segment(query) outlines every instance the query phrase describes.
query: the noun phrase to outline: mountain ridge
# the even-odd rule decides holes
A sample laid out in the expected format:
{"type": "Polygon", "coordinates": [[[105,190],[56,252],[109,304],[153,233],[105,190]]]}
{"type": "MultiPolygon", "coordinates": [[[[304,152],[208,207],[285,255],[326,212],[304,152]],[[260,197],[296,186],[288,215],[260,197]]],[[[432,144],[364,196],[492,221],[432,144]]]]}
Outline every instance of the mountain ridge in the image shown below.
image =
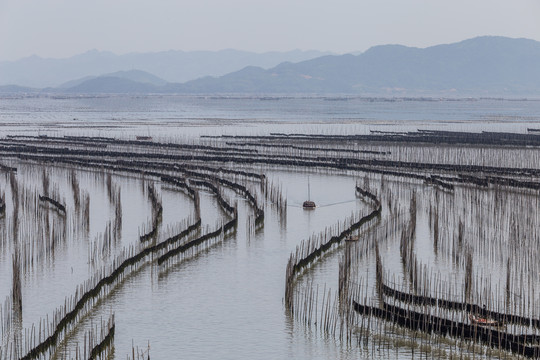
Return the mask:
{"type": "Polygon", "coordinates": [[[407,47],[402,45],[382,45],[373,47],[358,55],[326,55],[299,62],[286,61],[267,69],[251,65],[218,77],[207,76],[181,83],[166,82],[154,75],[139,71],[112,73],[78,82],[74,86],[53,91],[72,93],[84,92],[93,93],[169,93],[192,94],[229,93],[254,94],[327,94],[331,93],[400,96],[422,96],[426,95],[445,96],[498,96],[531,95],[536,97],[540,96],[540,42],[528,39],[515,39],[502,37],[484,36],[449,44],[445,44],[424,48],[407,47]],[[145,83],[139,79],[159,79],[145,83]]]}
{"type": "MultiPolygon", "coordinates": [[[[242,70],[205,84],[208,89],[224,90],[223,82],[225,78],[229,84],[236,83],[235,91],[240,92],[260,91],[269,92],[279,92],[286,88],[290,92],[301,92],[384,93],[449,93],[453,92],[470,93],[527,93],[538,94],[540,90],[540,42],[527,39],[516,39],[486,36],[465,40],[461,42],[424,48],[415,48],[398,45],[386,45],[374,47],[359,55],[326,56],[294,64],[279,65],[271,69],[258,72],[255,78],[251,69],[249,75],[242,70]]],[[[200,91],[201,80],[195,80],[184,84],[177,89],[188,92],[200,91]]]]}
{"type": "Polygon", "coordinates": [[[0,85],[16,84],[22,86],[39,88],[50,87],[57,87],[66,82],[90,76],[96,77],[104,74],[130,70],[141,70],[155,75],[169,82],[184,82],[208,75],[219,76],[241,69],[249,65],[255,65],[265,68],[270,68],[284,61],[291,61],[296,62],[320,56],[328,52],[294,50],[286,52],[274,52],[258,53],[229,49],[217,51],[194,51],[190,52],[174,50],[150,53],[131,53],[120,55],[105,51],[92,50],[67,58],[55,59],[32,56],[14,61],[0,61],[0,85]]]}

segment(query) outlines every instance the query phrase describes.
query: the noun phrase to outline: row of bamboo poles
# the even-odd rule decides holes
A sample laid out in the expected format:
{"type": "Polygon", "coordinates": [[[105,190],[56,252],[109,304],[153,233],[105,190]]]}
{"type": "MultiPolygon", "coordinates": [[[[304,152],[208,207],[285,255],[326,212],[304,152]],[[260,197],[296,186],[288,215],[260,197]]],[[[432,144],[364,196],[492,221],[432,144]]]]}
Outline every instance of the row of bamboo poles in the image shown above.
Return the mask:
{"type": "MultiPolygon", "coordinates": [[[[194,198],[196,222],[185,230],[155,245],[149,247],[139,246],[132,246],[115,259],[109,267],[98,270],[91,280],[78,287],[74,296],[70,297],[64,306],[55,312],[52,321],[42,320],[37,331],[35,327],[25,338],[25,345],[17,347],[20,354],[27,352],[26,358],[32,358],[42,353],[62,336],[70,330],[65,325],[78,320],[99,297],[106,296],[107,288],[114,286],[114,282],[121,281],[127,271],[132,271],[139,266],[138,262],[151,253],[161,254],[158,258],[160,263],[164,261],[164,257],[189,248],[194,248],[211,238],[215,238],[218,234],[214,232],[210,232],[195,239],[181,244],[175,247],[175,243],[180,241],[194,230],[199,228],[201,220],[198,191],[191,186],[204,187],[213,191],[218,198],[218,202],[225,212],[232,217],[231,221],[219,226],[219,234],[223,234],[232,230],[236,227],[237,219],[237,210],[224,196],[218,186],[219,182],[226,184],[242,194],[254,205],[255,213],[261,223],[264,216],[256,198],[245,186],[220,178],[216,178],[207,174],[200,174],[199,177],[210,177],[214,183],[202,180],[188,180],[166,174],[158,174],[154,173],[145,175],[158,176],[158,181],[167,182],[184,190],[194,198]]],[[[118,236],[121,225],[121,212],[116,211],[115,222],[107,229],[99,247],[101,251],[100,255],[93,254],[91,262],[95,262],[118,236]]],[[[121,209],[120,190],[111,180],[111,176],[107,176],[106,184],[108,197],[114,209],[121,209]]],[[[75,212],[79,213],[81,208],[80,187],[74,171],[71,172],[71,183],[74,194],[75,212]]],[[[149,190],[153,209],[157,209],[157,196],[154,190],[149,190]]],[[[251,176],[251,174],[236,171],[235,176],[251,176]]],[[[122,171],[130,170],[135,171],[127,168],[123,166],[122,171]]],[[[14,261],[14,267],[18,268],[17,262],[14,261]]],[[[10,316],[2,324],[9,322],[10,316]]],[[[10,357],[20,357],[21,355],[11,355],[10,357]]],[[[54,345],[49,352],[54,351],[54,345]]],[[[5,314],[11,313],[8,309],[5,314]]],[[[14,276],[19,273],[14,271],[14,276]]],[[[224,172],[222,168],[218,172],[224,172]]],[[[11,299],[17,299],[16,295],[11,299]]]]}
{"type": "MultiPolygon", "coordinates": [[[[264,204],[254,190],[236,180],[241,178],[259,181],[263,192],[284,214],[287,206],[280,191],[251,169],[255,166],[279,166],[291,169],[317,168],[331,171],[362,172],[379,181],[381,192],[371,193],[365,177],[363,189],[357,185],[357,193],[373,203],[375,210],[361,218],[359,214],[323,234],[304,241],[291,256],[286,275],[285,302],[292,313],[310,323],[313,318],[328,332],[351,338],[356,317],[352,300],[356,296],[368,303],[368,289],[374,289],[375,307],[384,306],[385,274],[380,247],[381,238],[399,244],[403,281],[408,291],[404,293],[429,295],[445,286],[445,280],[418,256],[417,207],[429,207],[429,227],[433,250],[438,259],[451,259],[454,266],[465,274],[461,292],[468,302],[485,303],[492,309],[499,302],[488,301],[496,293],[519,297],[525,300],[505,304],[518,304],[519,316],[534,315],[536,254],[534,250],[521,257],[538,242],[537,235],[526,222],[537,223],[533,215],[540,183],[529,180],[540,172],[527,162],[516,162],[510,166],[507,159],[501,159],[512,150],[495,148],[488,151],[499,154],[499,163],[487,163],[480,161],[484,155],[480,150],[471,163],[462,163],[463,151],[438,152],[432,148],[419,145],[413,140],[404,140],[408,145],[371,146],[369,150],[342,144],[344,139],[318,139],[331,142],[323,146],[313,145],[311,137],[295,136],[306,144],[283,146],[285,139],[263,139],[255,144],[246,142],[254,139],[238,139],[225,145],[163,144],[100,138],[11,138],[1,143],[0,152],[6,155],[43,164],[62,164],[71,168],[101,169],[110,173],[140,173],[184,190],[194,198],[194,219],[184,231],[191,230],[183,237],[172,236],[161,242],[135,246],[123,251],[95,280],[78,292],[54,318],[57,323],[79,304],[76,299],[95,288],[98,281],[143,265],[149,253],[166,263],[173,257],[217,239],[236,226],[234,207],[223,196],[218,186],[229,187],[246,198],[254,210],[253,228],[264,224],[264,204]],[[347,247],[340,269],[339,291],[335,297],[324,287],[322,306],[328,310],[317,314],[319,289],[312,287],[304,294],[294,290],[294,285],[299,273],[307,268],[325,252],[368,221],[366,228],[378,241],[365,239],[347,247]],[[201,215],[197,192],[203,188],[215,194],[221,207],[230,217],[228,222],[220,223],[200,236],[183,240],[192,231],[199,230],[201,215]],[[486,254],[506,267],[505,287],[493,288],[494,280],[474,267],[486,254]],[[349,271],[360,258],[375,265],[376,287],[367,287],[368,279],[355,280],[349,271]],[[384,230],[377,230],[369,221],[382,213],[382,203],[388,204],[384,214],[389,217],[384,230]],[[420,183],[435,187],[427,196],[409,191],[420,183]],[[404,212],[402,205],[404,194],[409,194],[409,210],[404,212]],[[485,203],[496,205],[495,217],[487,212],[485,203]],[[388,178],[404,183],[396,188],[386,182],[388,178]],[[367,284],[350,295],[357,282],[367,284]],[[222,164],[235,164],[234,170],[223,168],[222,164]],[[334,316],[330,310],[336,307],[343,309],[334,316]],[[230,180],[217,174],[227,174],[230,180]],[[518,219],[524,213],[525,220],[518,219]]],[[[7,166],[15,215],[30,202],[47,202],[59,214],[63,201],[56,191],[51,192],[49,174],[43,170],[41,195],[23,189],[20,195],[14,169],[7,166]]],[[[106,182],[107,194],[115,215],[99,249],[109,248],[117,241],[122,225],[121,199],[119,190],[108,175],[106,182]]],[[[54,234],[51,249],[66,238],[65,228],[73,225],[48,210],[42,228],[54,234]]],[[[75,176],[71,175],[71,184],[74,194],[74,208],[88,228],[87,202],[75,176]]],[[[147,234],[158,228],[158,208],[150,195],[152,206],[152,225],[147,234]]],[[[13,234],[25,230],[18,221],[12,220],[13,234]]],[[[36,255],[18,257],[23,264],[32,263],[36,255]]],[[[11,308],[17,308],[17,295],[11,295],[11,308]]],[[[439,138],[448,134],[420,134],[422,139],[428,136],[439,138]]],[[[17,293],[16,277],[14,269],[13,294],[17,293]]],[[[16,252],[29,253],[25,248],[14,247],[16,252]]],[[[447,287],[453,297],[458,288],[447,287]]],[[[371,322],[371,316],[364,316],[361,321],[371,322]]],[[[13,257],[14,268],[18,261],[13,257]]]]}

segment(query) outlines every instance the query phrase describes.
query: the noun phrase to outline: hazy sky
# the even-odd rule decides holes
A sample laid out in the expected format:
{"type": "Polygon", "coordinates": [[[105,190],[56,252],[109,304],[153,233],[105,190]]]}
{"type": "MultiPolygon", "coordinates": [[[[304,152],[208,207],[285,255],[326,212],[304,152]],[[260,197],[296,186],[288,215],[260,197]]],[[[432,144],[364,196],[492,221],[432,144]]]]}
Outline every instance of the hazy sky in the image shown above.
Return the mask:
{"type": "Polygon", "coordinates": [[[66,57],[94,49],[110,51],[118,53],[176,50],[217,50],[229,48],[259,52],[314,49],[341,53],[365,50],[371,46],[382,44],[400,44],[420,47],[455,42],[481,35],[499,35],[511,37],[523,37],[540,40],[540,0],[273,0],[48,0],[0,0],[0,60],[13,60],[34,54],[44,57],[66,57]]]}

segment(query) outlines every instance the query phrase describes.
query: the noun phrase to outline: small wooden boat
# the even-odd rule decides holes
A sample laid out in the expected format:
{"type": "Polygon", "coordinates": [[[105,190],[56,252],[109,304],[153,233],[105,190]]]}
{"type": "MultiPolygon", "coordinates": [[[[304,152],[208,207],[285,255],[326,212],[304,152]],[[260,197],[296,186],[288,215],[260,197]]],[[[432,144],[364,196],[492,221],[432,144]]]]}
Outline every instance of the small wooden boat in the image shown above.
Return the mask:
{"type": "Polygon", "coordinates": [[[472,324],[481,326],[485,326],[489,327],[493,326],[495,327],[504,325],[500,322],[495,320],[478,317],[472,314],[468,314],[469,318],[472,324]]]}
{"type": "Polygon", "coordinates": [[[304,201],[302,207],[303,205],[303,209],[308,210],[317,208],[315,202],[310,200],[310,187],[309,176],[308,178],[308,200],[304,201]]]}

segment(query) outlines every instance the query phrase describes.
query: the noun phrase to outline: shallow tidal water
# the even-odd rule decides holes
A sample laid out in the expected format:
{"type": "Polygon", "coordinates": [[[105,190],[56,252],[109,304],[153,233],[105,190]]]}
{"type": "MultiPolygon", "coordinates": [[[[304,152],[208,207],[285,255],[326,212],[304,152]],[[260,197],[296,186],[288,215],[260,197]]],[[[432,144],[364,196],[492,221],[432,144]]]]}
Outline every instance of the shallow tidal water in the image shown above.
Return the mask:
{"type": "MultiPolygon", "coordinates": [[[[380,356],[354,342],[350,343],[322,334],[287,314],[284,304],[285,270],[290,255],[301,241],[334,225],[355,213],[366,215],[370,210],[369,204],[356,197],[354,186],[365,175],[292,171],[263,167],[255,169],[280,186],[288,202],[286,220],[281,219],[273,207],[267,204],[264,227],[251,234],[247,228],[247,218],[253,212],[244,199],[231,192],[230,196],[239,201],[239,222],[237,232],[192,255],[165,266],[145,264],[121,281],[81,322],[58,351],[58,358],[73,357],[73,349],[80,340],[85,328],[115,313],[116,330],[113,359],[123,359],[131,353],[132,345],[144,350],[149,343],[151,357],[155,359],[187,358],[192,359],[302,359],[415,358],[408,349],[380,356]],[[311,197],[319,206],[315,211],[304,211],[300,205],[307,197],[308,181],[311,197]]],[[[200,135],[268,134],[272,132],[293,132],[334,134],[367,133],[371,130],[386,131],[412,131],[422,128],[468,131],[525,131],[531,127],[539,127],[540,101],[465,100],[461,101],[368,101],[359,99],[335,100],[306,98],[270,100],[246,98],[162,97],[104,97],[65,99],[0,99],[0,136],[23,134],[110,136],[129,138],[142,134],[163,141],[185,140],[196,141],[200,135]]],[[[45,259],[30,269],[23,279],[23,328],[27,328],[53,312],[94,270],[89,263],[88,257],[113,215],[113,208],[106,194],[105,175],[88,171],[77,171],[80,187],[90,194],[90,229],[82,236],[78,231],[68,231],[63,245],[55,250],[54,257],[45,259]]],[[[140,178],[113,174],[112,181],[121,190],[122,208],[122,229],[120,239],[107,250],[112,254],[137,242],[152,213],[140,178]]],[[[157,238],[164,240],[189,220],[193,205],[187,196],[158,183],[163,202],[163,218],[157,238]]],[[[338,286],[338,263],[344,249],[342,245],[323,258],[298,281],[299,288],[311,282],[335,291],[338,286]]],[[[418,216],[418,252],[425,264],[446,267],[431,251],[428,212],[429,200],[424,200],[418,216]]],[[[11,288],[11,247],[4,236],[0,256],[0,300],[4,301],[11,288]]],[[[213,196],[202,191],[201,204],[203,227],[214,229],[219,220],[225,217],[213,196]]],[[[19,168],[18,179],[28,192],[39,192],[42,167],[14,164],[19,168]]],[[[74,206],[67,179],[68,169],[51,169],[51,183],[64,195],[67,208],[74,206]]],[[[393,242],[383,252],[387,265],[400,275],[399,253],[393,242]]],[[[8,215],[11,208],[8,176],[1,176],[0,189],[5,191],[8,215]]],[[[10,214],[0,221],[3,231],[9,228],[11,219],[10,214]]],[[[412,184],[421,197],[422,184],[412,184]]],[[[21,229],[20,236],[31,233],[21,229]]]]}

